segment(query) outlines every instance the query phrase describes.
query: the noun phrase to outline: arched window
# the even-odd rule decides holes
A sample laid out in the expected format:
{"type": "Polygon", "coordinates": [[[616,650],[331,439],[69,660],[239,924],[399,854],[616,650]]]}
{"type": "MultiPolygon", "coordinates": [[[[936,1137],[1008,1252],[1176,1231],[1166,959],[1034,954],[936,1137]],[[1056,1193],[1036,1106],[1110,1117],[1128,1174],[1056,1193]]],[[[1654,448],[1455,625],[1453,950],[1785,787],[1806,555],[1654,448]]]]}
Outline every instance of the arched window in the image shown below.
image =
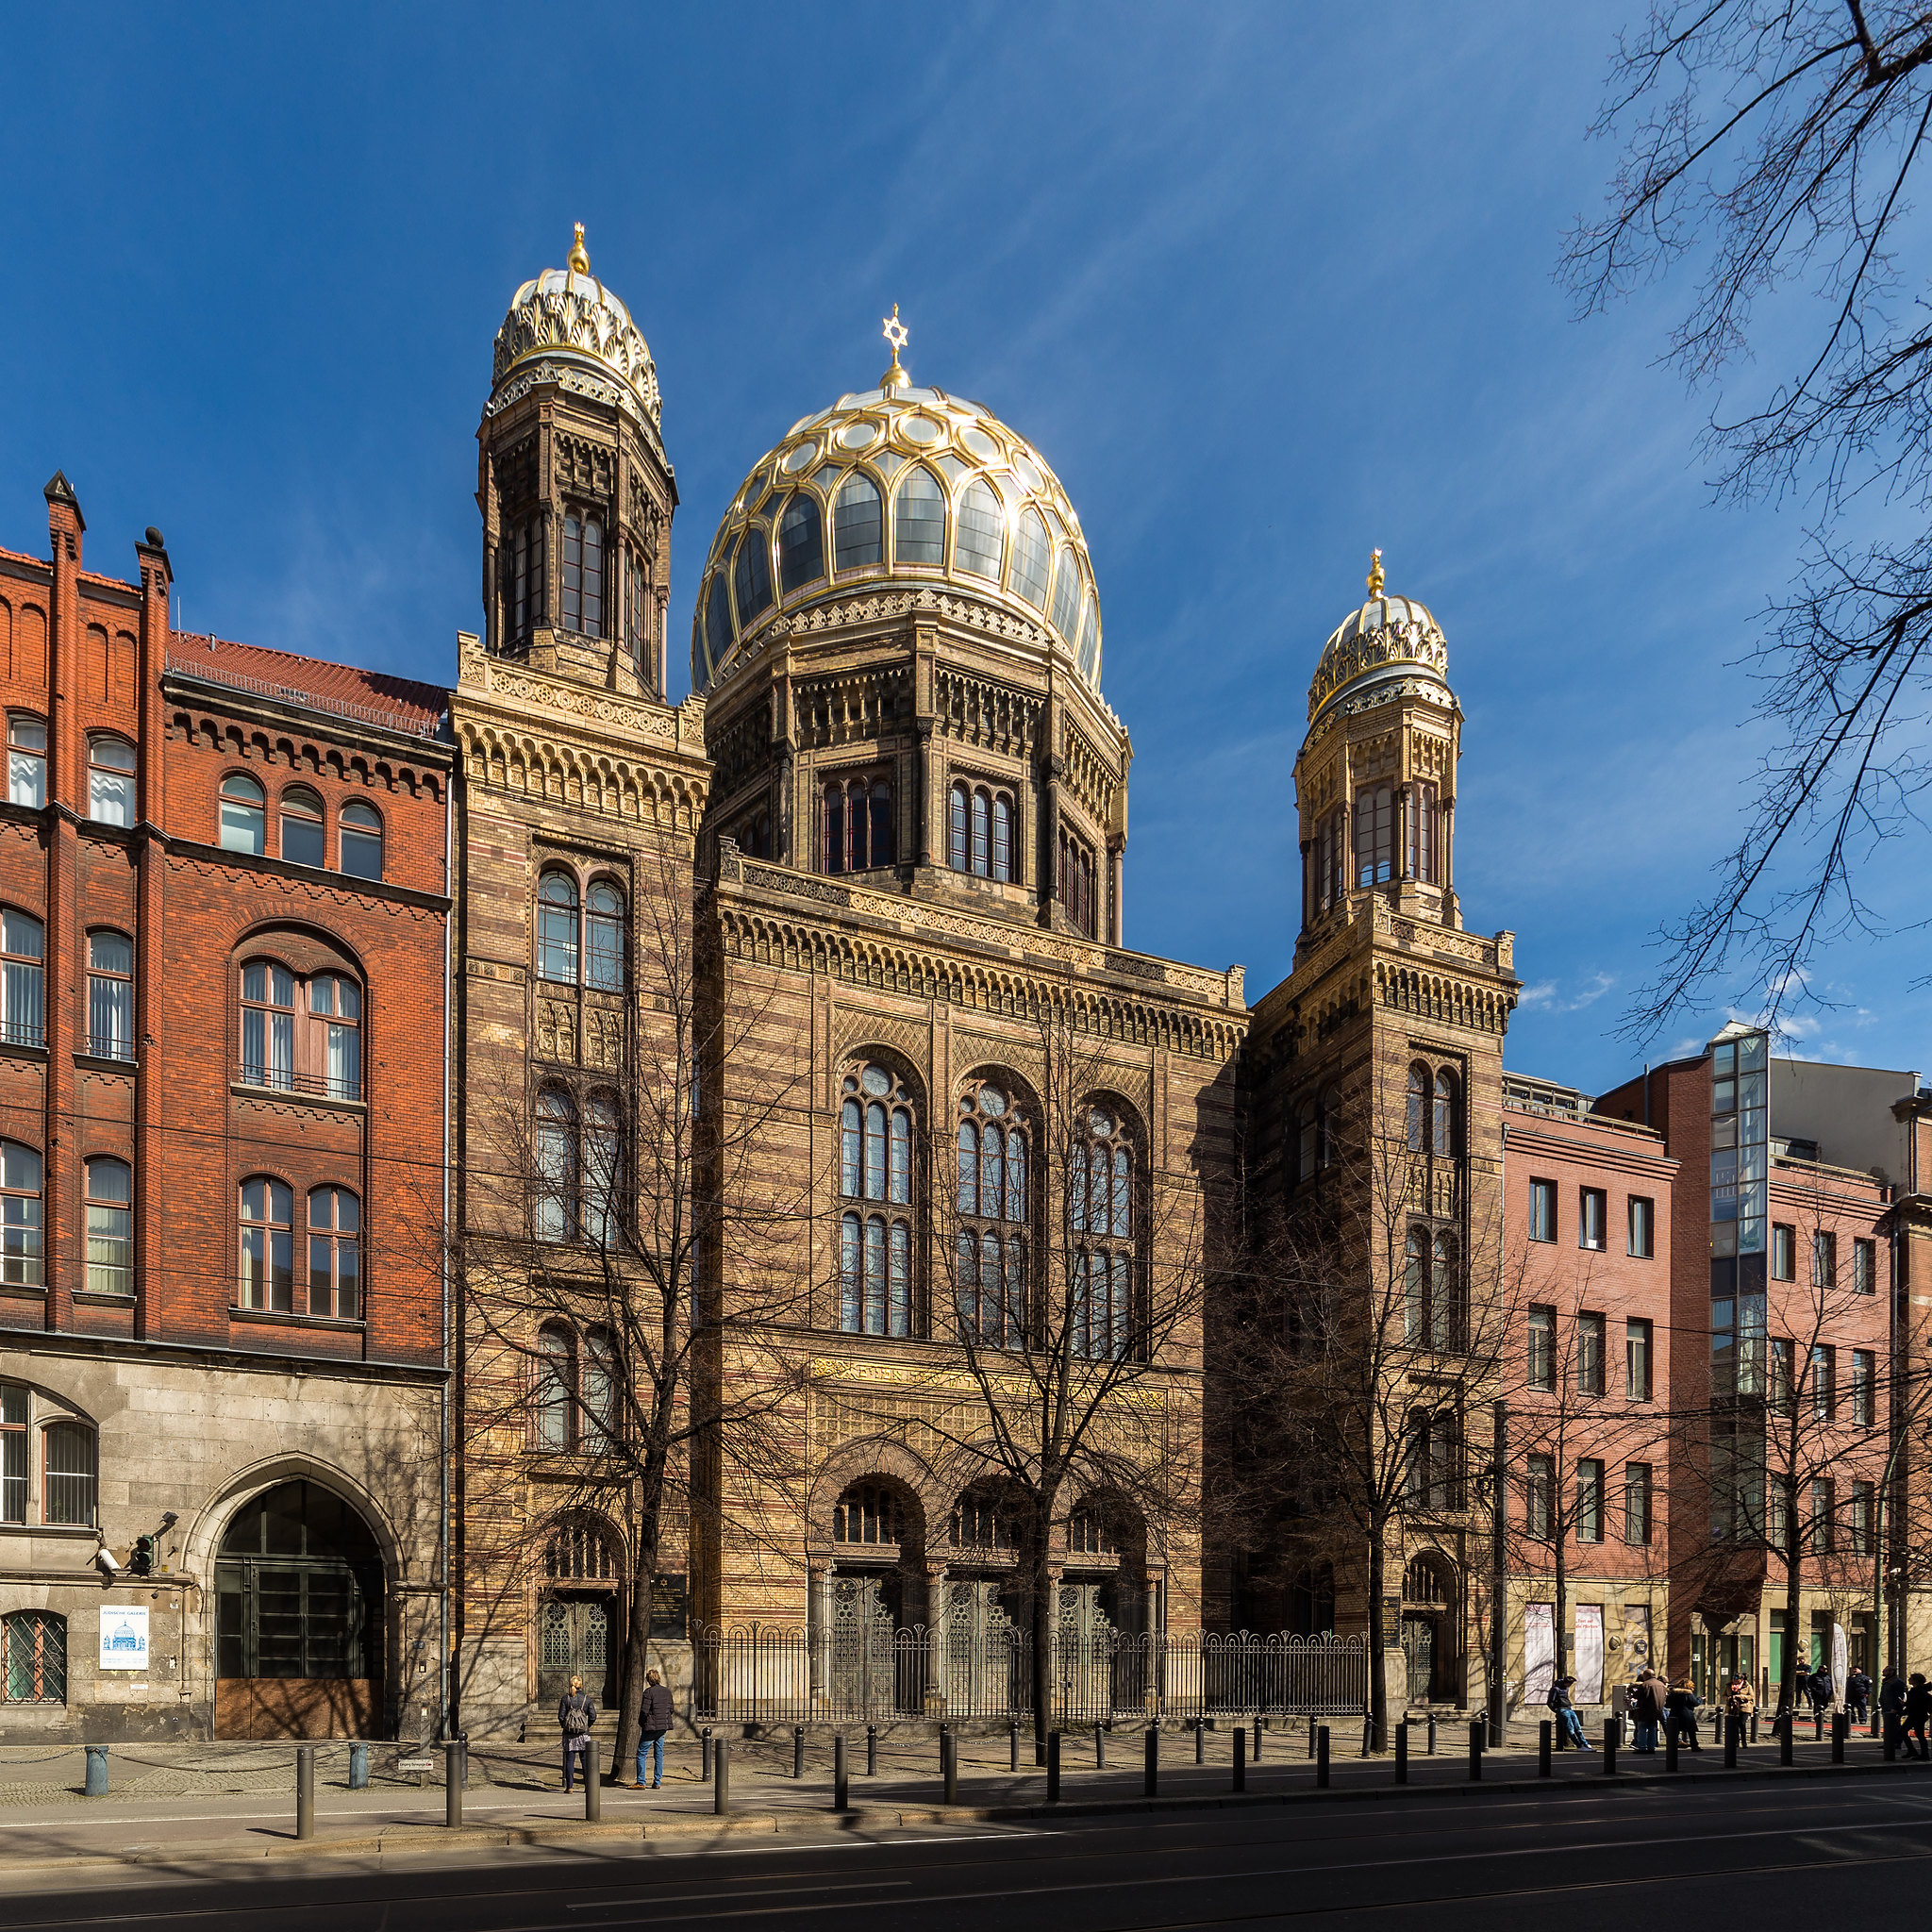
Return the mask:
{"type": "Polygon", "coordinates": [[[0,1621],[0,1700],[8,1703],[65,1704],[67,1689],[66,1619],[53,1612],[24,1609],[7,1613],[0,1621]]]}
{"type": "Polygon", "coordinates": [[[588,983],[593,988],[615,991],[624,989],[625,974],[625,909],[624,897],[618,886],[608,879],[592,882],[588,894],[588,983]]]}
{"type": "Polygon", "coordinates": [[[1458,1158],[1460,1151],[1458,1084],[1453,1073],[1443,1070],[1438,1072],[1434,1079],[1431,1147],[1437,1156],[1446,1158],[1458,1158]]]}
{"type": "Polygon", "coordinates": [[[1453,1600],[1453,1586],[1439,1558],[1426,1554],[1411,1558],[1404,1571],[1403,1602],[1424,1606],[1447,1607],[1453,1600]]]}
{"type": "Polygon", "coordinates": [[[945,534],[945,495],[936,477],[923,467],[914,467],[901,482],[896,496],[894,551],[896,563],[936,566],[943,564],[945,534]]]}
{"type": "Polygon", "coordinates": [[[293,1260],[292,1191],[285,1183],[267,1176],[258,1176],[242,1181],[240,1191],[240,1307],[249,1309],[293,1313],[293,1260]]]}
{"type": "Polygon", "coordinates": [[[607,1329],[592,1329],[585,1335],[581,1382],[582,1444],[590,1453],[604,1453],[615,1445],[619,1432],[617,1360],[612,1337],[607,1329]]]}
{"type": "Polygon", "coordinates": [[[137,814],[135,775],[137,761],[134,746],[116,736],[95,735],[89,740],[89,818],[94,822],[119,826],[133,826],[137,814]]]}
{"type": "Polygon", "coordinates": [[[308,1201],[308,1313],[351,1321],[362,1319],[362,1292],[359,1200],[349,1189],[330,1185],[310,1190],[308,1201]]]}
{"type": "Polygon", "coordinates": [[[0,909],[0,1022],[8,1044],[37,1046],[44,1044],[44,937],[41,921],[11,908],[0,909]]]}
{"type": "Polygon", "coordinates": [[[1005,517],[998,497],[983,479],[974,479],[960,500],[954,565],[960,572],[1000,581],[1005,517]]]}
{"type": "Polygon", "coordinates": [[[1422,1152],[1425,1148],[1431,1082],[1427,1068],[1419,1064],[1411,1066],[1408,1076],[1407,1120],[1407,1145],[1411,1152],[1422,1152]]]}
{"type": "Polygon", "coordinates": [[[1462,1303],[1457,1244],[1454,1236],[1442,1230],[1434,1236],[1430,1289],[1430,1346],[1441,1352],[1459,1351],[1463,1346],[1462,1303]]]}
{"type": "Polygon", "coordinates": [[[987,791],[982,788],[974,791],[972,802],[972,870],[980,876],[991,875],[991,798],[987,791]]]}
{"type": "Polygon", "coordinates": [[[296,1058],[295,1023],[296,985],[294,975],[280,963],[258,959],[244,963],[242,977],[242,1077],[244,1084],[291,1091],[295,1085],[296,1058]]]}
{"type": "Polygon", "coordinates": [[[523,643],[545,620],[545,525],[541,514],[529,516],[504,532],[498,555],[502,586],[502,618],[508,644],[523,643]]]}
{"type": "Polygon", "coordinates": [[[43,1520],[50,1524],[95,1527],[98,1518],[98,1473],[97,1441],[94,1430],[84,1424],[71,1421],[53,1423],[44,1431],[43,1520]]]}
{"type": "Polygon", "coordinates": [[[1346,895],[1348,881],[1348,862],[1345,811],[1338,806],[1316,825],[1310,843],[1309,858],[1312,874],[1313,910],[1318,914],[1340,903],[1346,895]]]}
{"type": "Polygon", "coordinates": [[[1099,645],[1096,597],[1090,593],[1086,601],[1076,653],[1076,664],[1082,675],[1091,680],[1097,680],[1099,668],[1099,645]]]}
{"type": "Polygon", "coordinates": [[[219,845],[224,849],[259,856],[265,852],[265,822],[264,794],[260,785],[245,774],[231,774],[221,783],[219,806],[219,845]]]}
{"type": "Polygon", "coordinates": [[[878,564],[882,558],[882,533],[883,510],[878,490],[868,476],[856,471],[843,482],[833,503],[834,569],[839,572],[878,564]]]}
{"type": "Polygon", "coordinates": [[[992,847],[992,875],[996,880],[1010,882],[1012,875],[1012,806],[1005,794],[995,792],[992,803],[993,841],[992,847]]]}
{"type": "Polygon", "coordinates": [[[1434,783],[1416,781],[1407,788],[1406,796],[1405,829],[1406,865],[1408,876],[1422,883],[1433,883],[1438,875],[1436,837],[1437,812],[1437,788],[1434,783]]]}
{"type": "Polygon", "coordinates": [[[360,802],[352,802],[341,807],[339,816],[341,868],[348,875],[379,880],[383,875],[383,831],[381,819],[374,808],[360,802]]]}
{"type": "Polygon", "coordinates": [[[848,1486],[835,1505],[833,1514],[833,1535],[835,1542],[870,1545],[897,1544],[902,1539],[901,1514],[894,1492],[883,1483],[862,1482],[848,1486]]]}
{"type": "Polygon", "coordinates": [[[1404,1340],[1412,1344],[1421,1344],[1426,1333],[1427,1320],[1429,1255],[1427,1232],[1421,1227],[1412,1226],[1407,1231],[1404,1296],[1404,1340]]]}
{"type": "Polygon", "coordinates": [[[537,1446],[541,1450],[565,1454],[575,1445],[575,1364],[573,1339],[567,1330],[555,1324],[544,1326],[539,1333],[535,1407],[537,1446]]]}
{"type": "Polygon", "coordinates": [[[292,787],[284,792],[279,807],[280,857],[287,862],[320,868],[325,865],[325,840],[322,801],[315,792],[305,787],[292,787]]]}
{"type": "Polygon", "coordinates": [[[724,663],[729,653],[732,641],[732,621],[724,574],[721,569],[712,578],[705,608],[705,631],[708,656],[713,672],[724,663]]]}
{"type": "Polygon", "coordinates": [[[1336,1156],[1339,1121],[1335,1090],[1329,1088],[1321,1091],[1303,1106],[1298,1114],[1301,1147],[1298,1167],[1301,1180],[1309,1180],[1333,1164],[1336,1156]]]}
{"type": "Polygon", "coordinates": [[[134,1288],[131,1220],[132,1172],[128,1162],[110,1157],[96,1157],[84,1163],[87,1225],[87,1289],[90,1293],[131,1295],[134,1288]]]}
{"type": "Polygon", "coordinates": [[[575,985],[578,976],[578,891],[575,879],[559,870],[545,871],[540,883],[537,912],[537,972],[540,979],[575,985]]]}
{"type": "Polygon", "coordinates": [[[8,718],[8,797],[11,804],[36,809],[42,808],[46,802],[47,728],[44,721],[29,714],[12,713],[8,718]]]}
{"type": "Polygon", "coordinates": [[[821,849],[824,872],[834,874],[882,868],[896,862],[892,792],[890,779],[882,774],[864,774],[835,778],[826,782],[823,791],[821,849]]]}
{"type": "Polygon", "coordinates": [[[1032,1245],[1029,1211],[1029,1126],[1024,1111],[1001,1087],[986,1079],[974,1079],[961,1091],[957,1139],[959,1223],[956,1257],[956,1300],[961,1339],[970,1345],[1020,1350],[1026,1346],[1029,1262],[1032,1245]]]}
{"type": "Polygon", "coordinates": [[[42,1285],[42,1160],[38,1151],[13,1141],[0,1141],[0,1281],[8,1285],[37,1286],[42,1285]]]}
{"type": "Polygon", "coordinates": [[[748,625],[772,607],[773,591],[769,564],[769,537],[763,524],[752,524],[742,533],[736,554],[733,582],[741,628],[748,625]]]}
{"type": "Polygon", "coordinates": [[[1097,933],[1098,900],[1095,859],[1090,847],[1063,827],[1058,836],[1058,900],[1075,930],[1092,939],[1097,933]]]}
{"type": "Polygon", "coordinates": [[[593,1097],[585,1108],[585,1134],[583,1162],[584,1238],[597,1247],[615,1246],[620,1237],[622,1161],[622,1139],[617,1110],[609,1098],[593,1097]]]}
{"type": "Polygon", "coordinates": [[[949,859],[953,870],[963,872],[970,870],[969,823],[970,817],[970,788],[962,782],[958,782],[950,789],[949,859]]]}
{"type": "Polygon", "coordinates": [[[817,498],[808,491],[798,491],[789,500],[780,524],[779,543],[781,586],[788,594],[824,576],[824,517],[817,498]]]}
{"type": "Polygon", "coordinates": [[[602,525],[596,519],[581,519],[573,513],[564,518],[561,580],[562,627],[591,637],[604,636],[604,559],[602,525]]]}
{"type": "Polygon", "coordinates": [[[633,556],[629,573],[629,584],[625,614],[625,641],[631,658],[647,680],[655,678],[655,667],[646,665],[645,660],[653,628],[648,573],[642,560],[633,556]]]}
{"type": "Polygon", "coordinates": [[[1070,1557],[1116,1557],[1120,1555],[1121,1537],[1118,1523],[1118,1510],[1110,1506],[1106,1498],[1090,1497],[1081,1501],[1069,1517],[1066,1548],[1070,1557]]]}
{"type": "Polygon", "coordinates": [[[993,1484],[979,1484],[962,1493],[954,1507],[948,1539],[954,1547],[991,1552],[1016,1550],[1021,1545],[1023,1530],[1028,1520],[1022,1499],[993,1484]]]}
{"type": "Polygon", "coordinates": [[[540,1241],[561,1242],[574,1239],[577,1228],[575,1113],[566,1096],[548,1089],[538,1097],[534,1137],[534,1168],[533,1233],[540,1241]]]}
{"type": "Polygon", "coordinates": [[[840,1326],[848,1332],[905,1336],[911,1332],[911,1152],[914,1122],[912,1097],[894,1074],[883,1066],[869,1063],[845,1075],[841,1105],[840,1188],[846,1207],[840,1227],[840,1326]]]}
{"type": "Polygon", "coordinates": [[[1013,877],[1013,805],[1008,794],[960,780],[952,785],[949,805],[949,862],[953,869],[1009,883],[1013,877]]]}
{"type": "Polygon", "coordinates": [[[1061,549],[1053,599],[1052,623],[1067,641],[1070,649],[1074,645],[1082,589],[1081,575],[1074,545],[1069,544],[1061,549]]]}
{"type": "Polygon", "coordinates": [[[1393,789],[1386,784],[1359,789],[1356,796],[1355,818],[1355,885],[1359,888],[1388,883],[1393,875],[1393,789]]]}
{"type": "Polygon", "coordinates": [[[1070,1347],[1076,1357],[1124,1358],[1141,1346],[1136,1329],[1131,1146],[1122,1122],[1110,1108],[1093,1105],[1085,1109],[1083,1129],[1070,1146],[1068,1186],[1071,1242],[1074,1272],[1074,1326],[1070,1347]]]}
{"type": "Polygon", "coordinates": [[[1037,511],[1029,507],[1022,516],[1016,529],[1008,588],[1036,608],[1043,609],[1047,600],[1050,565],[1050,549],[1043,522],[1037,511]]]}

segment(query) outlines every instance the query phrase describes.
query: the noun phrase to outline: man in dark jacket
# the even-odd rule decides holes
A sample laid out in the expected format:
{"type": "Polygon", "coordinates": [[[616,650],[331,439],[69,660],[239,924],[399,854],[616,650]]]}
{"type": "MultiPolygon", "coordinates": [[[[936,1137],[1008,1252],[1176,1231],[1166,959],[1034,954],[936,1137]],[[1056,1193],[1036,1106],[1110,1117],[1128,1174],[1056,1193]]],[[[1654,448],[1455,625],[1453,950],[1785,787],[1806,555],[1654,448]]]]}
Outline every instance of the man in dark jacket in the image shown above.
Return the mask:
{"type": "Polygon", "coordinates": [[[637,1784],[641,1789],[645,1783],[644,1770],[647,1754],[654,1759],[649,1788],[656,1790],[661,1786],[663,1763],[663,1740],[674,1721],[673,1692],[662,1682],[660,1672],[655,1667],[648,1670],[640,1710],[641,1736],[637,1760],[637,1784]]]}
{"type": "Polygon", "coordinates": [[[1895,1670],[1888,1665],[1883,1671],[1879,1692],[1879,1702],[1885,1738],[1895,1751],[1902,1738],[1907,1687],[1895,1670]]]}
{"type": "Polygon", "coordinates": [[[1653,1754],[1657,1747],[1659,1726],[1663,1719],[1662,1689],[1654,1671],[1647,1667],[1628,1690],[1628,1704],[1634,1725],[1634,1750],[1653,1754]]]}
{"type": "Polygon", "coordinates": [[[1852,1670],[1846,1680],[1845,1698],[1848,1712],[1853,1722],[1861,1724],[1868,1724],[1872,1681],[1869,1674],[1861,1668],[1852,1670]]]}
{"type": "Polygon", "coordinates": [[[1909,1678],[1904,1704],[1904,1743],[1906,1752],[1923,1761],[1932,1759],[1932,1748],[1928,1748],[1927,1726],[1932,1720],[1932,1691],[1924,1674],[1914,1672],[1909,1678]]]}
{"type": "Polygon", "coordinates": [[[588,1780],[588,1770],[581,1761],[598,1715],[594,1701],[583,1688],[582,1677],[572,1675],[568,1691],[559,1701],[558,1715],[562,1740],[562,1789],[566,1792],[572,1791],[574,1772],[582,1768],[588,1780]]]}

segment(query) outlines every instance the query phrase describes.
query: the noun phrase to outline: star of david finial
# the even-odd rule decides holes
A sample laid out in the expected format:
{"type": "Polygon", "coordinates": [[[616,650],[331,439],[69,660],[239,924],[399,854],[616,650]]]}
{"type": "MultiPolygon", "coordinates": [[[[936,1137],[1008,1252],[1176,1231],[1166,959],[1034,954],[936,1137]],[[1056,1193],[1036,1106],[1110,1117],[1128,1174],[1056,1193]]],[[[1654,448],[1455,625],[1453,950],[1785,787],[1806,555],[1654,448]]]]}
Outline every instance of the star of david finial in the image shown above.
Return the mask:
{"type": "Polygon", "coordinates": [[[881,389],[909,386],[909,377],[900,361],[900,352],[909,339],[909,332],[900,320],[898,305],[894,303],[891,317],[883,321],[882,335],[892,350],[892,360],[890,368],[879,380],[881,389]]]}

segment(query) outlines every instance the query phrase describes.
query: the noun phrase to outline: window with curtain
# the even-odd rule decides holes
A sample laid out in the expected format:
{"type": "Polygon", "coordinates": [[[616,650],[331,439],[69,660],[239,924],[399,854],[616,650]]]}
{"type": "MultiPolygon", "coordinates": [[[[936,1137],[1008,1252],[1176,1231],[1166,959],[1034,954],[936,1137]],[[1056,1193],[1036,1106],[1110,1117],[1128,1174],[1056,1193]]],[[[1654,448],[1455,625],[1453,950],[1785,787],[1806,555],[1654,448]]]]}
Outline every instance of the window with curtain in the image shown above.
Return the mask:
{"type": "Polygon", "coordinates": [[[0,1281],[8,1285],[41,1286],[43,1281],[42,1230],[42,1160],[39,1152],[15,1141],[0,1141],[0,1281]]]}
{"type": "Polygon", "coordinates": [[[617,1352],[609,1331],[594,1327],[584,1336],[581,1376],[581,1444],[590,1454],[605,1453],[616,1444],[619,1431],[617,1352]]]}
{"type": "Polygon", "coordinates": [[[85,1163],[84,1175],[87,1231],[87,1291],[122,1296],[133,1294],[132,1171],[127,1162],[111,1157],[94,1157],[85,1163]]]}
{"type": "Polygon", "coordinates": [[[540,882],[537,908],[537,973],[540,979],[575,985],[578,977],[579,909],[578,890],[575,878],[560,870],[545,870],[540,882]]]}
{"type": "Polygon", "coordinates": [[[855,472],[846,478],[833,501],[834,570],[839,572],[876,565],[882,561],[883,508],[877,486],[863,473],[855,472]]]}
{"type": "Polygon", "coordinates": [[[1624,1541],[1635,1546],[1648,1546],[1652,1541],[1652,1465],[1642,1462],[1630,1462],[1625,1465],[1624,1501],[1625,1512],[1624,1541]]]}
{"type": "Polygon", "coordinates": [[[93,1428],[77,1422],[56,1422],[44,1429],[43,1520],[51,1525],[95,1526],[98,1521],[98,1481],[97,1441],[93,1428]]]}
{"type": "Polygon", "coordinates": [[[737,548],[732,577],[740,625],[746,627],[772,607],[774,599],[769,562],[769,534],[763,524],[753,524],[744,530],[737,548]]]}
{"type": "Polygon", "coordinates": [[[280,857],[287,862],[318,868],[325,867],[326,847],[323,804],[319,796],[307,787],[291,787],[283,793],[279,808],[280,857]]]}
{"type": "Polygon", "coordinates": [[[353,1321],[361,1319],[363,1307],[359,1198],[346,1187],[328,1185],[310,1190],[308,1200],[308,1314],[353,1321]]]}
{"type": "Polygon", "coordinates": [[[123,827],[134,825],[137,818],[136,781],[137,759],[134,746],[120,738],[98,734],[89,740],[89,818],[93,822],[123,827]]]}
{"type": "Polygon", "coordinates": [[[1023,1109],[1002,1086],[982,1077],[968,1082],[960,1096],[957,1135],[958,1224],[955,1268],[956,1307],[961,1338],[969,1343],[998,1349],[1023,1349],[1026,1344],[1028,1274],[1030,1251],[1029,1125],[1023,1109]]]}
{"type": "Polygon", "coordinates": [[[937,478],[924,467],[915,467],[900,481],[895,505],[894,556],[897,563],[934,566],[943,565],[946,517],[944,493],[937,478]]]}
{"type": "Polygon", "coordinates": [[[892,791],[890,780],[882,772],[843,775],[825,782],[822,793],[821,856],[824,872],[834,874],[881,869],[896,862],[892,791]]]}
{"type": "Polygon", "coordinates": [[[240,1287],[238,1306],[245,1309],[284,1313],[294,1313],[292,1191],[287,1184],[269,1176],[255,1176],[242,1182],[240,1192],[240,1287]]]}
{"type": "Polygon", "coordinates": [[[222,781],[219,797],[219,842],[222,849],[260,856],[265,852],[265,795],[259,783],[244,774],[232,774],[222,781]]]}
{"type": "Polygon", "coordinates": [[[1553,1533],[1555,1481],[1554,1458],[1547,1454],[1530,1453],[1525,1460],[1525,1530],[1530,1539],[1549,1541],[1553,1533]]]}
{"type": "Polygon", "coordinates": [[[1001,575],[1005,522],[1004,510],[996,494],[983,479],[971,481],[960,500],[953,562],[958,571],[999,582],[1001,575]]]}
{"type": "Polygon", "coordinates": [[[1387,784],[1358,789],[1355,803],[1355,885],[1359,888],[1388,883],[1393,875],[1393,789],[1387,784]]]}
{"type": "Polygon", "coordinates": [[[110,931],[94,931],[88,936],[89,958],[88,1050],[92,1056],[122,1060],[133,1060],[133,943],[125,934],[110,931]]]}
{"type": "Polygon", "coordinates": [[[1596,1543],[1604,1541],[1604,1463],[1600,1458],[1579,1458],[1577,1465],[1576,1535],[1579,1541],[1596,1543]]]}
{"type": "Polygon", "coordinates": [[[0,1016],[8,1044],[38,1046],[44,1044],[44,940],[42,923],[28,914],[11,908],[0,909],[0,1016]]]}
{"type": "Polygon", "coordinates": [[[558,1325],[546,1325],[539,1333],[536,1370],[535,1435],[538,1449],[565,1454],[575,1445],[575,1359],[573,1337],[558,1325]]]}
{"type": "Polygon", "coordinates": [[[565,1095],[548,1089],[538,1096],[533,1143],[535,1181],[532,1219],[536,1239],[552,1243],[574,1240],[577,1228],[576,1199],[575,1113],[565,1095]]]}
{"type": "Polygon", "coordinates": [[[1136,1257],[1134,1234],[1134,1151],[1124,1122],[1110,1107],[1091,1103],[1082,1109],[1082,1130],[1070,1144],[1068,1185],[1071,1261],[1074,1269],[1074,1331],[1068,1345],[1077,1357],[1125,1358],[1142,1347],[1136,1322],[1136,1257]]]}
{"type": "Polygon", "coordinates": [[[618,1113],[613,1102],[606,1096],[593,1096],[584,1109],[583,1189],[585,1239],[594,1246],[608,1248],[616,1244],[620,1237],[622,1140],[618,1113]]]}
{"type": "Polygon", "coordinates": [[[840,1220],[840,1326],[847,1332],[908,1337],[912,1328],[912,1156],[916,1111],[912,1095],[894,1072],[881,1064],[868,1063],[849,1071],[843,1079],[840,1115],[840,1194],[845,1205],[840,1220]]]}
{"type": "Polygon", "coordinates": [[[298,1070],[298,1084],[336,1100],[361,1100],[361,991],[357,982],[340,974],[322,974],[308,983],[308,1001],[311,1023],[308,1068],[298,1070]]]}
{"type": "Polygon", "coordinates": [[[341,872],[361,878],[378,880],[383,877],[383,831],[381,819],[375,808],[358,801],[343,805],[339,815],[339,843],[341,872]]]}
{"type": "Polygon", "coordinates": [[[28,1427],[29,1424],[29,1392],[25,1385],[0,1382],[0,1523],[25,1524],[29,1499],[28,1427]]]}
{"type": "Polygon", "coordinates": [[[780,579],[783,591],[788,594],[825,576],[823,512],[816,495],[801,490],[789,500],[781,520],[779,533],[780,579]]]}
{"type": "Polygon", "coordinates": [[[291,1091],[296,1083],[296,977],[288,968],[276,962],[258,959],[243,964],[242,990],[242,1078],[244,1084],[291,1091]]]}
{"type": "Polygon", "coordinates": [[[625,902],[617,883],[605,879],[592,882],[587,896],[588,928],[587,979],[591,987],[606,991],[622,991],[625,982],[625,902]]]}
{"type": "Polygon", "coordinates": [[[11,804],[35,809],[42,808],[46,803],[47,727],[43,720],[27,714],[13,713],[8,715],[8,797],[11,804]]]}
{"type": "Polygon", "coordinates": [[[1527,1315],[1527,1343],[1526,1386],[1534,1390],[1553,1391],[1556,1386],[1556,1308],[1550,1305],[1531,1306],[1527,1315]]]}

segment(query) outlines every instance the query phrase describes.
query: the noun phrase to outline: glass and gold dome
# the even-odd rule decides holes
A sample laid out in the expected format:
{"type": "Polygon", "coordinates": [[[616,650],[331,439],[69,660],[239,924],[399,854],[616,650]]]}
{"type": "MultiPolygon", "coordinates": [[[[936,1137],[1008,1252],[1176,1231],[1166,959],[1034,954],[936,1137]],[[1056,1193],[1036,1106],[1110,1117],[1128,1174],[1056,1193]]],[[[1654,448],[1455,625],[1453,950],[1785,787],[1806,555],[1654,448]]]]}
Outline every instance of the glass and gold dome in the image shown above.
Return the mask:
{"type": "Polygon", "coordinates": [[[625,303],[591,275],[580,222],[564,269],[548,269],[518,289],[495,339],[491,411],[499,409],[522,395],[536,379],[558,380],[565,387],[615,403],[647,422],[655,435],[661,425],[661,401],[654,360],[625,303]]]}
{"type": "Polygon", "coordinates": [[[1335,629],[1324,649],[1308,691],[1309,724],[1346,702],[1351,708],[1385,688],[1419,678],[1440,686],[1447,702],[1455,703],[1447,683],[1446,640],[1429,610],[1418,601],[1385,593],[1380,549],[1375,550],[1368,580],[1369,598],[1335,629]]]}
{"type": "Polygon", "coordinates": [[[1091,686],[1098,690],[1103,640],[1091,565],[1077,517],[1058,479],[1036,449],[978,404],[913,384],[897,354],[906,338],[895,310],[885,330],[894,357],[876,390],[842,395],[835,405],[798,422],[749,474],[720,525],[708,556],[692,625],[692,689],[702,691],[750,651],[781,614],[874,588],[933,589],[999,606],[1043,629],[1091,686]]]}

